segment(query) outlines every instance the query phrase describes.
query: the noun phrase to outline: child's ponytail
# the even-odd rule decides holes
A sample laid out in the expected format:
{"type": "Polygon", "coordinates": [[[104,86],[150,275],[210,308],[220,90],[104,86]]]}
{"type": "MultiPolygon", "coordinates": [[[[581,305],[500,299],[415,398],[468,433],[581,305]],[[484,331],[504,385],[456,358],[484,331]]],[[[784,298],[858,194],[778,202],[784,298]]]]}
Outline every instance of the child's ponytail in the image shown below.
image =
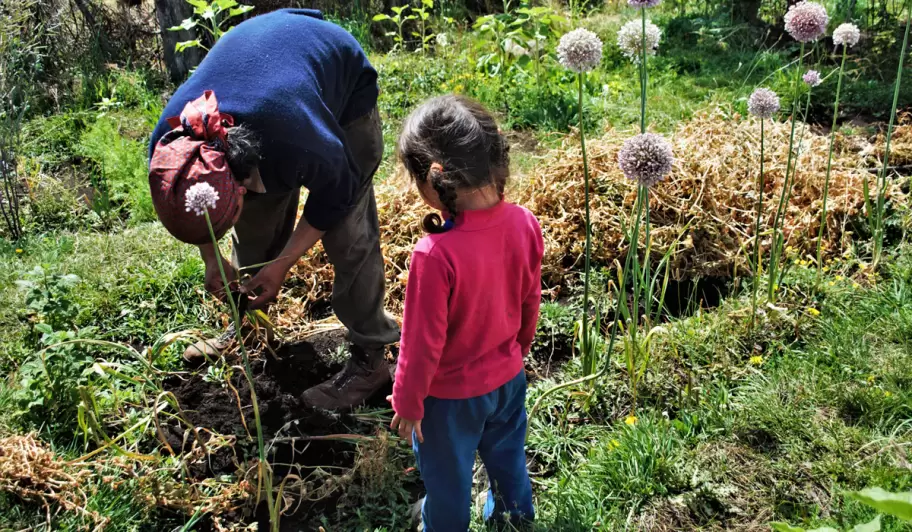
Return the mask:
{"type": "Polygon", "coordinates": [[[437,193],[446,211],[446,221],[437,212],[425,216],[421,225],[426,232],[434,234],[444,232],[452,228],[459,215],[456,203],[458,189],[479,189],[493,184],[502,196],[509,173],[509,144],[500,132],[492,115],[480,104],[463,96],[447,95],[428,100],[411,113],[405,122],[397,147],[398,156],[411,178],[420,183],[429,183],[437,193]]]}

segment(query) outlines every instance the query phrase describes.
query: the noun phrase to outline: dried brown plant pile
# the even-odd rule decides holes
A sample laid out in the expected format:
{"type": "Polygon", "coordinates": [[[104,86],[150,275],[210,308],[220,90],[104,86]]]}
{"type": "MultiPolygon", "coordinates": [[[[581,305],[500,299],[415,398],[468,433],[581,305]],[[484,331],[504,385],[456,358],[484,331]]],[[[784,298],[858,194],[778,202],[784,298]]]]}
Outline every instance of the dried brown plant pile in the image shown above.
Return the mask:
{"type": "Polygon", "coordinates": [[[0,492],[10,493],[25,501],[39,504],[44,507],[50,525],[52,513],[61,510],[81,513],[95,526],[95,530],[102,530],[110,520],[85,509],[88,497],[82,486],[87,478],[93,474],[90,468],[69,465],[31,435],[16,435],[0,439],[0,492]]]}
{"type": "MultiPolygon", "coordinates": [[[[655,257],[661,256],[680,235],[680,243],[673,252],[672,273],[677,280],[704,276],[729,277],[737,271],[746,272],[754,231],[760,151],[760,124],[756,120],[710,112],[682,124],[671,137],[677,159],[672,176],[652,189],[650,208],[655,257]]],[[[542,223],[546,244],[543,274],[546,285],[561,288],[581,269],[584,238],[583,217],[583,166],[577,136],[567,136],[561,147],[548,153],[531,173],[516,179],[508,198],[532,210],[542,223]]],[[[592,183],[593,256],[596,264],[610,264],[623,257],[629,245],[625,236],[631,223],[630,213],[636,188],[624,178],[617,165],[617,153],[629,132],[610,129],[600,138],[588,142],[592,183]]],[[[848,221],[863,214],[863,180],[873,186],[878,160],[875,147],[865,138],[839,135],[836,142],[831,179],[829,228],[824,246],[829,257],[843,252],[853,236],[846,229],[848,221]]],[[[384,258],[386,262],[390,310],[400,311],[411,249],[421,234],[419,222],[428,209],[406,183],[396,180],[376,186],[384,258]]],[[[802,123],[796,127],[796,146],[801,138],[801,152],[784,226],[788,245],[812,256],[818,229],[829,138],[814,132],[802,123]]],[[[766,122],[764,228],[772,225],[786,172],[790,122],[766,122]]],[[[298,284],[285,299],[284,310],[308,301],[327,300],[331,290],[332,271],[319,251],[300,261],[293,272],[298,284]]],[[[894,137],[894,152],[912,151],[912,126],[901,126],[894,137]]],[[[768,248],[770,234],[763,232],[763,243],[768,248]]]]}

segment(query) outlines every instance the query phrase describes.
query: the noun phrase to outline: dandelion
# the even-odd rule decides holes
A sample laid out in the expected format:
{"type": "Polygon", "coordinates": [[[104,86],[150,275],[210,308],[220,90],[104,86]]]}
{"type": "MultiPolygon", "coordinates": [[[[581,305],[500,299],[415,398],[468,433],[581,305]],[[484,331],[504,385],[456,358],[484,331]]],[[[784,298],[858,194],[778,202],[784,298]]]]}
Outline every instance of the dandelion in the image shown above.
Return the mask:
{"type": "Polygon", "coordinates": [[[817,70],[808,70],[804,75],[802,79],[809,87],[815,87],[821,84],[822,80],[820,74],[817,70]]]}
{"type": "Polygon", "coordinates": [[[636,181],[642,186],[649,187],[660,181],[672,170],[674,159],[671,144],[660,135],[652,133],[644,133],[626,140],[619,153],[618,158],[621,169],[627,178],[636,181]]]}
{"type": "Polygon", "coordinates": [[[596,34],[583,28],[579,28],[562,36],[557,49],[558,59],[561,65],[570,70],[577,73],[589,72],[597,67],[601,61],[603,44],[596,34]]]}
{"type": "Polygon", "coordinates": [[[808,313],[812,316],[816,317],[820,315],[820,311],[815,308],[811,307],[810,306],[807,310],[808,313]]]}
{"type": "Polygon", "coordinates": [[[215,209],[219,196],[218,192],[208,182],[198,182],[189,188],[185,195],[186,212],[195,212],[196,215],[202,216],[210,209],[215,209]]]}
{"type": "Polygon", "coordinates": [[[24,251],[23,249],[19,248],[18,248],[14,251],[18,254],[22,254],[24,251]]]}
{"type": "Polygon", "coordinates": [[[635,415],[628,415],[625,420],[625,424],[629,426],[633,426],[637,423],[638,419],[635,415]]]}
{"type": "MultiPolygon", "coordinates": [[[[639,64],[644,50],[643,23],[639,20],[631,20],[624,25],[618,33],[617,39],[617,43],[625,56],[636,64],[639,64]]],[[[661,38],[661,30],[654,24],[646,20],[645,43],[645,53],[648,55],[655,55],[657,49],[661,38]]]]}
{"type": "Polygon", "coordinates": [[[750,356],[749,363],[754,366],[759,366],[763,364],[764,360],[762,356],[758,355],[754,356],[750,356]]]}
{"type": "Polygon", "coordinates": [[[835,46],[843,45],[847,47],[853,47],[860,41],[860,30],[856,25],[849,23],[843,23],[834,30],[833,35],[833,41],[835,46]]]}
{"type": "Polygon", "coordinates": [[[815,41],[825,34],[828,21],[828,16],[825,7],[815,2],[804,0],[790,7],[784,18],[785,26],[786,31],[796,40],[803,43],[815,41]]]}
{"type": "Polygon", "coordinates": [[[628,0],[628,6],[635,8],[650,8],[658,6],[661,2],[661,0],[628,0]]]}
{"type": "Polygon", "coordinates": [[[751,95],[748,100],[748,109],[749,113],[762,119],[769,118],[779,111],[780,107],[780,101],[778,95],[772,90],[765,88],[757,88],[751,95]]]}

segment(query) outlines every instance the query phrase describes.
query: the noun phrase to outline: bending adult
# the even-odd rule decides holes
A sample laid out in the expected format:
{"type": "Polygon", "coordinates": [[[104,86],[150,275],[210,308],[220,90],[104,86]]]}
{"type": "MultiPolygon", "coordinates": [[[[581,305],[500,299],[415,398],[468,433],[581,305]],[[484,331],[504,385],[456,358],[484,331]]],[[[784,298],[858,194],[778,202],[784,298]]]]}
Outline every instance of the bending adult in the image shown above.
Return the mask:
{"type": "MultiPolygon", "coordinates": [[[[233,257],[224,264],[230,283],[238,279],[238,269],[252,267],[253,277],[239,288],[250,296],[249,309],[265,309],[277,296],[290,268],[320,240],[335,271],[331,308],[349,331],[350,359],[343,370],[328,381],[304,392],[303,399],[313,407],[337,409],[359,404],[390,380],[384,347],[399,340],[398,325],[384,312],[385,280],[379,237],[379,225],[372,181],[383,154],[381,123],[376,106],[378,94],[377,75],[357,41],[346,30],[324,20],[317,10],[285,9],[262,15],[239,24],[220,39],[189,79],[173,94],[152,136],[150,148],[150,185],[157,214],[172,236],[199,247],[206,271],[206,290],[222,298],[226,294],[205,220],[186,208],[185,192],[194,183],[207,180],[220,194],[210,214],[218,237],[232,231],[233,257]],[[296,223],[302,186],[308,193],[300,220],[296,223]]],[[[222,355],[235,334],[232,326],[220,336],[193,344],[184,355],[189,362],[222,355]]]]}

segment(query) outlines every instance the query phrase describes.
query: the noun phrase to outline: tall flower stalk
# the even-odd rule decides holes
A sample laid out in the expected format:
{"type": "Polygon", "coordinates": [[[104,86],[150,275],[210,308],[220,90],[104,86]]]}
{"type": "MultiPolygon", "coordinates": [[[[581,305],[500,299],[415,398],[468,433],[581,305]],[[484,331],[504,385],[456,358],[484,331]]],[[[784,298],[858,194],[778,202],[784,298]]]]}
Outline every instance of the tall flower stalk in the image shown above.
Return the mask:
{"type": "Polygon", "coordinates": [[[755,325],[759,282],[762,269],[762,262],[760,253],[761,247],[761,225],[765,187],[764,165],[765,161],[765,120],[772,117],[780,110],[780,104],[778,96],[771,90],[764,88],[759,88],[754,91],[748,101],[748,109],[751,114],[760,118],[761,125],[760,146],[760,155],[757,210],[754,237],[753,268],[751,328],[755,325]]]}
{"type": "MultiPolygon", "coordinates": [[[[242,322],[237,303],[229,293],[227,298],[237,340],[240,347],[245,376],[249,387],[257,435],[258,455],[257,474],[258,482],[258,498],[265,492],[270,519],[270,527],[273,532],[279,531],[280,510],[273,494],[274,482],[272,470],[267,460],[265,441],[253,376],[248,354],[243,339],[241,326],[242,322]]],[[[223,284],[227,291],[230,285],[224,267],[218,239],[214,231],[208,210],[215,207],[220,195],[209,183],[201,182],[190,187],[185,196],[186,210],[205,217],[206,222],[216,255],[216,261],[223,284]]]]}
{"type": "MultiPolygon", "coordinates": [[[[779,278],[779,270],[784,241],[783,227],[788,202],[791,196],[792,180],[797,171],[798,157],[794,148],[795,133],[800,107],[802,72],[806,43],[815,41],[825,34],[828,21],[828,16],[824,7],[817,3],[804,0],[790,7],[785,17],[785,30],[801,44],[794,82],[794,95],[792,105],[789,150],[785,176],[779,202],[774,220],[770,256],[768,295],[769,301],[775,301],[779,278]]],[[[807,101],[808,107],[810,102],[810,92],[807,101]]]]}
{"type": "Polygon", "coordinates": [[[816,262],[817,268],[816,283],[818,286],[822,276],[823,259],[822,255],[824,234],[827,227],[828,194],[830,183],[834,146],[838,121],[840,100],[848,47],[856,45],[860,37],[860,33],[856,25],[845,23],[837,28],[833,34],[834,45],[842,47],[842,56],[837,76],[837,85],[829,143],[827,164],[822,202],[821,216],[816,248],[816,262]]]}
{"type": "Polygon", "coordinates": [[[891,142],[894,128],[902,77],[902,73],[908,46],[910,27],[912,23],[912,2],[907,2],[907,10],[906,15],[907,19],[903,43],[898,66],[891,111],[891,115],[885,141],[884,158],[881,171],[878,177],[876,202],[873,214],[874,238],[873,266],[877,266],[880,260],[883,249],[885,224],[884,213],[891,142]]]}
{"type": "Polygon", "coordinates": [[[566,68],[577,74],[579,114],[579,132],[584,169],[585,241],[583,310],[580,329],[580,347],[585,375],[595,374],[598,358],[596,351],[599,344],[595,339],[599,336],[590,332],[590,315],[591,237],[590,194],[590,178],[585,141],[584,99],[584,75],[598,66],[602,57],[602,42],[593,32],[580,28],[563,35],[557,49],[559,62],[566,68]]]}

